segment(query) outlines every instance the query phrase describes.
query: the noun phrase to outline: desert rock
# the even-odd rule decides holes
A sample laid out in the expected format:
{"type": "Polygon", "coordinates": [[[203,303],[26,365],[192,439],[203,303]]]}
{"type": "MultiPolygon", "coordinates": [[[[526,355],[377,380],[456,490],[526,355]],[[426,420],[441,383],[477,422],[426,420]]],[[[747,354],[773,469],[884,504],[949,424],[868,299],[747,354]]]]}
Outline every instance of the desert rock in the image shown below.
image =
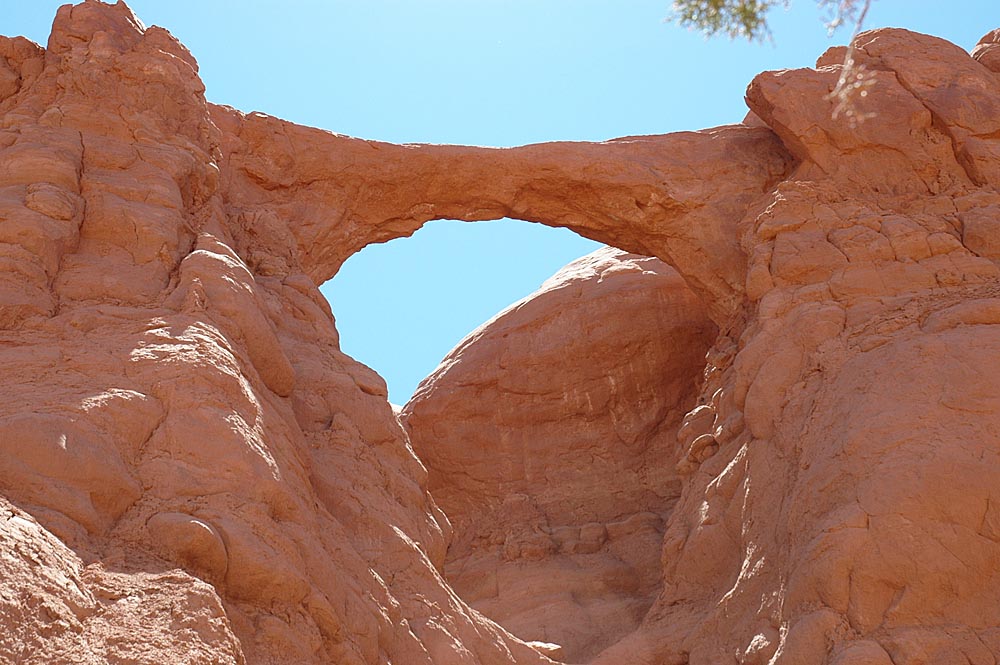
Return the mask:
{"type": "MultiPolygon", "coordinates": [[[[1000,95],[993,32],[970,54],[943,40],[895,28],[858,35],[857,61],[872,78],[871,95],[854,100],[864,123],[834,116],[829,93],[841,73],[835,51],[813,68],[763,73],[750,84],[746,124],[669,135],[503,149],[391,144],[360,140],[207,103],[193,55],[162,28],[145,28],[125,5],[89,1],[60,9],[45,49],[18,37],[0,39],[0,420],[0,627],[0,660],[16,662],[533,664],[576,654],[596,664],[993,663],[1000,654],[1000,540],[997,377],[1000,177],[1000,95]],[[494,321],[430,380],[399,424],[378,374],[341,353],[332,312],[316,287],[366,244],[408,235],[431,219],[486,220],[505,216],[557,226],[673,266],[676,275],[648,259],[608,255],[573,268],[532,301],[494,321]],[[614,443],[659,455],[642,460],[642,483],[623,463],[609,478],[623,496],[601,496],[599,470],[576,460],[559,472],[550,457],[507,448],[490,469],[479,451],[460,461],[447,413],[419,422],[453,376],[484,377],[496,371],[494,330],[577,287],[581,309],[564,304],[564,321],[581,326],[603,289],[632,282],[653,304],[639,316],[629,298],[591,317],[612,341],[656,344],[697,320],[690,348],[657,357],[657,374],[644,363],[614,368],[616,387],[578,413],[592,417],[588,450],[614,443]],[[630,610],[597,640],[559,648],[514,619],[546,611],[535,596],[497,608],[518,637],[471,608],[449,581],[479,603],[455,561],[475,561],[487,580],[523,560],[530,579],[549,565],[578,565],[581,586],[610,576],[606,553],[638,532],[634,582],[598,590],[630,610]],[[475,548],[469,534],[500,532],[469,511],[509,499],[510,547],[475,548]],[[542,467],[556,474],[551,487],[524,482],[542,467]],[[442,479],[438,473],[468,463],[469,479],[442,479]],[[633,312],[637,329],[616,327],[615,312],[633,312]],[[490,476],[511,481],[506,489],[472,481],[490,476]],[[410,435],[428,458],[430,471],[413,451],[410,435]],[[454,513],[455,530],[433,497],[454,513]]],[[[552,349],[525,342],[513,351],[493,393],[501,405],[531,398],[505,395],[500,382],[520,377],[551,396],[556,375],[532,378],[532,363],[552,363],[552,349]]],[[[485,410],[493,436],[535,428],[571,450],[549,422],[485,410]]],[[[596,368],[568,362],[558,376],[585,376],[596,368]]]]}
{"type": "Polygon", "coordinates": [[[470,611],[439,577],[447,524],[425,489],[425,474],[385,398],[385,386],[375,374],[339,352],[332,315],[302,263],[285,221],[247,210],[221,171],[223,141],[190,54],[162,28],[145,29],[125,5],[91,1],[60,9],[46,50],[18,38],[2,40],[5,72],[0,137],[0,223],[2,356],[5,372],[0,429],[0,491],[33,526],[17,537],[32,547],[52,550],[53,572],[70,590],[45,587],[26,563],[2,576],[17,601],[4,605],[1,661],[16,661],[29,651],[38,663],[102,662],[127,657],[132,662],[368,663],[383,662],[545,662],[537,651],[470,611]],[[88,600],[89,624],[70,610],[26,614],[34,605],[70,602],[73,588],[137,600],[123,602],[88,600]],[[171,626],[176,615],[192,623],[188,633],[171,626]],[[49,623],[70,632],[58,640],[49,623]]]}
{"type": "Polygon", "coordinates": [[[693,407],[705,354],[717,331],[698,300],[675,271],[658,260],[604,249],[568,265],[529,297],[505,310],[466,338],[418,388],[402,415],[415,451],[428,467],[429,489],[452,523],[454,534],[445,565],[445,577],[467,602],[523,638],[560,644],[567,662],[583,662],[637,627],[659,587],[661,530],[680,492],[677,433],[683,414],[693,407]]]}
{"type": "Polygon", "coordinates": [[[125,574],[108,569],[100,563],[84,564],[80,557],[28,514],[0,498],[0,627],[0,654],[5,662],[41,665],[45,663],[169,662],[181,664],[212,663],[240,665],[246,662],[217,593],[210,585],[179,570],[125,574]]]}

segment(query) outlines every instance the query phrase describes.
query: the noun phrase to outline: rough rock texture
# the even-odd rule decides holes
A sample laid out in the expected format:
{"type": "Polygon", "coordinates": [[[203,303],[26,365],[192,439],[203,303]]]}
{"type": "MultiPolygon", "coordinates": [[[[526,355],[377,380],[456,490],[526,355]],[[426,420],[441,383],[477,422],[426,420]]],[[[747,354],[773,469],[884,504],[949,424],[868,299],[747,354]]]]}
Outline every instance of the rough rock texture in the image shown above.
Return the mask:
{"type": "Polygon", "coordinates": [[[701,395],[714,395],[715,421],[692,429],[714,438],[719,449],[691,475],[667,528],[663,546],[664,589],[639,631],[605,651],[594,663],[895,663],[992,663],[1000,653],[999,579],[1000,541],[996,536],[998,392],[997,339],[997,248],[1000,79],[965,52],[941,39],[887,28],[859,35],[857,57],[876,76],[871,95],[854,101],[869,118],[856,128],[832,117],[828,92],[840,74],[835,55],[821,58],[819,68],[760,74],[746,94],[751,110],[776,132],[800,162],[792,174],[753,206],[738,227],[748,257],[746,321],[718,338],[701,395]],[[719,427],[742,418],[746,427],[719,427]]]}
{"type": "Polygon", "coordinates": [[[539,663],[546,659],[466,607],[440,579],[448,525],[425,490],[426,477],[387,401],[384,382],[371,371],[340,353],[332,318],[284,221],[247,203],[235,184],[222,133],[211,117],[233,114],[207,106],[193,57],[163,29],[143,27],[124,4],[87,3],[60,9],[46,50],[19,39],[0,39],[3,91],[0,114],[0,360],[5,370],[0,396],[0,492],[16,506],[3,537],[17,543],[0,576],[0,662],[76,663],[80,662],[301,663],[539,663]]]}
{"type": "MultiPolygon", "coordinates": [[[[46,49],[19,38],[0,38],[0,431],[0,662],[525,664],[547,662],[544,644],[529,646],[466,605],[443,577],[449,541],[465,547],[428,492],[428,475],[389,405],[381,378],[340,352],[332,315],[315,287],[362,246],[411,233],[428,219],[517,217],[565,228],[672,264],[720,330],[700,373],[680,364],[665,374],[664,386],[701,380],[695,407],[683,419],[665,469],[648,469],[652,483],[681,473],[680,498],[651,511],[664,517],[659,594],[635,631],[605,649],[592,663],[609,664],[994,663],[1000,654],[1000,520],[998,486],[1000,271],[1000,93],[994,31],[970,54],[940,39],[886,28],[857,36],[857,57],[877,83],[857,105],[872,117],[856,127],[833,117],[827,94],[839,76],[836,50],[815,68],[761,74],[748,89],[748,124],[690,133],[506,149],[391,145],[352,139],[206,103],[194,58],[162,28],[144,28],[126,7],[91,1],[60,9],[46,49]]],[[[649,374],[623,375],[622,395],[639,394],[649,374]]],[[[592,497],[589,511],[621,510],[592,497]]],[[[641,404],[622,411],[653,422],[641,404]]],[[[643,581],[631,608],[648,597],[643,581]]]]}
{"type": "Polygon", "coordinates": [[[739,125],[659,136],[628,137],[602,143],[552,143],[502,149],[455,146],[395,145],[354,139],[256,114],[244,115],[227,108],[213,107],[213,119],[222,131],[223,173],[230,189],[239,191],[241,207],[283,220],[296,239],[304,269],[319,284],[332,276],[345,259],[368,244],[410,235],[433,219],[489,220],[509,217],[569,228],[587,237],[629,251],[669,260],[704,299],[717,322],[732,316],[741,301],[746,260],[739,246],[735,225],[753,199],[773,186],[790,169],[791,159],[770,130],[739,125]]]}
{"type": "Polygon", "coordinates": [[[698,376],[716,332],[700,303],[673,269],[659,261],[605,249],[570,264],[523,301],[516,303],[467,337],[420,386],[401,414],[415,450],[429,469],[429,488],[456,531],[445,564],[446,577],[463,599],[522,638],[560,644],[567,662],[582,662],[637,627],[659,588],[661,529],[680,492],[676,436],[682,415],[694,406],[698,376]]]}
{"type": "Polygon", "coordinates": [[[4,629],[0,634],[0,653],[5,663],[31,664],[62,663],[92,664],[133,662],[206,663],[245,663],[238,643],[218,597],[211,586],[180,570],[125,574],[107,569],[100,563],[84,564],[78,555],[26,513],[0,498],[0,613],[4,629]]]}

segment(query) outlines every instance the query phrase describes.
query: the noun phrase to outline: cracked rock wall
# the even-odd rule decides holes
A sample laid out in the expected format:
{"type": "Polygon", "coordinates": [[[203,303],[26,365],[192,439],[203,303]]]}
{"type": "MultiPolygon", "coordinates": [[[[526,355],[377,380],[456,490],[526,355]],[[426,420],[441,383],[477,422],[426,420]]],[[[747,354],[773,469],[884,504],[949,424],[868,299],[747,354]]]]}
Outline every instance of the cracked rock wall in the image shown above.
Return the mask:
{"type": "Polygon", "coordinates": [[[663,537],[664,588],[640,629],[593,661],[667,663],[825,663],[846,664],[992,663],[1000,652],[996,604],[1000,547],[994,531],[995,481],[1000,471],[996,442],[998,422],[995,299],[998,274],[994,227],[997,222],[996,126],[1000,84],[989,57],[997,33],[987,35],[974,57],[942,39],[886,28],[858,36],[857,55],[877,81],[858,109],[872,116],[857,127],[833,118],[825,94],[835,86],[843,53],[836,50],[821,57],[816,68],[760,74],[746,93],[751,110],[777,133],[799,162],[788,178],[755,204],[738,225],[747,256],[745,324],[720,336],[710,354],[702,398],[711,397],[712,418],[692,412],[692,448],[708,436],[715,451],[693,471],[663,537]]]}

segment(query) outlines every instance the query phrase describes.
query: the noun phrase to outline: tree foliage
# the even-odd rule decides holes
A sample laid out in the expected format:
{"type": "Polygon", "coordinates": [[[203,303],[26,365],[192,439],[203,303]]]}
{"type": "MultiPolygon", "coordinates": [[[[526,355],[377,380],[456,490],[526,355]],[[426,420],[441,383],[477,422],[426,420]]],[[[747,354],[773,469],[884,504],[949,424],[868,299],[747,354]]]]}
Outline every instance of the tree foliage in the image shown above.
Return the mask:
{"type": "Polygon", "coordinates": [[[732,39],[743,38],[751,41],[764,39],[770,35],[766,15],[775,5],[788,6],[788,0],[675,0],[670,18],[682,26],[702,32],[707,36],[725,35],[732,39]]]}
{"type": "MultiPolygon", "coordinates": [[[[675,0],[672,14],[669,18],[683,26],[703,32],[707,36],[724,34],[731,38],[745,38],[751,41],[762,40],[771,37],[766,14],[775,6],[789,7],[792,0],[675,0]]],[[[834,119],[843,116],[852,127],[872,116],[859,109],[858,102],[868,95],[868,90],[876,80],[864,65],[855,63],[854,37],[860,32],[873,0],[816,0],[819,7],[826,14],[825,23],[830,34],[843,25],[853,25],[853,34],[848,46],[837,83],[826,97],[834,103],[832,114],[834,119]]]]}
{"type": "MultiPolygon", "coordinates": [[[[775,7],[789,8],[792,0],[675,0],[669,19],[681,25],[701,32],[708,36],[725,35],[732,39],[744,38],[750,41],[761,41],[771,37],[767,17],[768,12],[775,7]]],[[[831,33],[843,24],[853,25],[858,29],[872,0],[815,0],[826,16],[826,26],[831,33]]]]}

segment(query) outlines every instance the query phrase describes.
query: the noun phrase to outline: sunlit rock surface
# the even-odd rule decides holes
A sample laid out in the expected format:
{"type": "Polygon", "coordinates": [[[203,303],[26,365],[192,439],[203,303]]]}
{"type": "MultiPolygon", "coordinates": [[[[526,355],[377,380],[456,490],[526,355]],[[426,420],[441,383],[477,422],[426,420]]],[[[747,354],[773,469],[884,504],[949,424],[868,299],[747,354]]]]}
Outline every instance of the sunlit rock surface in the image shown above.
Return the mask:
{"type": "Polygon", "coordinates": [[[430,491],[453,523],[454,534],[445,565],[446,578],[466,601],[520,636],[561,645],[569,662],[581,662],[636,628],[659,590],[661,532],[679,495],[677,431],[683,415],[695,405],[699,374],[716,332],[703,307],[673,269],[657,260],[604,249],[571,263],[534,294],[497,315],[456,347],[435,373],[420,386],[402,414],[415,451],[428,467],[430,491]]]}
{"type": "MultiPolygon", "coordinates": [[[[825,54],[816,68],[760,74],[746,92],[753,122],[699,132],[505,149],[394,145],[358,140],[206,103],[194,57],[163,28],[144,28],[125,5],[90,1],[60,9],[45,49],[20,38],[0,38],[0,492],[0,661],[32,663],[152,663],[525,664],[580,657],[599,664],[993,663],[1000,654],[1000,497],[998,491],[1000,261],[1000,94],[995,31],[969,54],[948,42],[899,29],[860,34],[855,55],[875,82],[856,103],[863,124],[831,115],[842,50],[825,54]],[[578,450],[557,432],[540,402],[539,421],[466,403],[458,414],[488,414],[466,470],[452,465],[460,423],[438,413],[439,434],[421,428],[418,408],[433,406],[434,390],[419,396],[403,418],[432,468],[419,461],[377,375],[340,352],[332,314],[316,287],[362,246],[412,233],[431,218],[483,220],[507,216],[559,226],[674,266],[675,273],[636,257],[603,260],[642,268],[632,275],[559,277],[582,293],[559,309],[568,330],[593,320],[592,337],[560,340],[561,349],[606,343],[609,354],[569,357],[549,377],[532,374],[554,358],[555,330],[516,346],[500,378],[558,393],[548,379],[595,376],[603,362],[616,387],[574,414],[591,416],[592,428],[564,421],[584,442],[578,450]],[[517,565],[469,536],[513,533],[508,555],[526,557],[523,601],[486,606],[518,636],[469,607],[487,601],[490,576],[512,575],[517,565]],[[497,447],[493,468],[484,459],[487,435],[529,441],[532,425],[569,453],[565,468],[531,449],[497,447]],[[655,357],[637,346],[633,364],[613,362],[630,341],[678,339],[685,322],[698,325],[689,347],[655,357]],[[577,567],[566,583],[593,593],[585,602],[557,605],[546,563],[577,567]],[[597,640],[568,617],[600,622],[595,596],[625,608],[597,640]],[[635,547],[615,555],[615,536],[633,515],[651,515],[635,547]],[[588,312],[621,279],[652,300],[649,310],[624,296],[588,312]],[[588,466],[581,455],[615,449],[616,441],[643,458],[588,466]],[[477,566],[484,588],[453,566],[462,556],[477,566]],[[471,481],[491,475],[511,483],[498,489],[471,481]],[[611,555],[636,573],[614,576],[611,555]],[[544,467],[555,482],[528,483],[544,467]],[[432,496],[454,512],[455,530],[432,496]],[[559,623],[564,645],[546,636],[559,623]]],[[[470,343],[424,386],[465,374],[474,384],[492,373],[489,336],[470,343]]],[[[552,284],[525,308],[557,298],[552,284]]],[[[497,385],[496,404],[519,404],[497,385]]]]}

